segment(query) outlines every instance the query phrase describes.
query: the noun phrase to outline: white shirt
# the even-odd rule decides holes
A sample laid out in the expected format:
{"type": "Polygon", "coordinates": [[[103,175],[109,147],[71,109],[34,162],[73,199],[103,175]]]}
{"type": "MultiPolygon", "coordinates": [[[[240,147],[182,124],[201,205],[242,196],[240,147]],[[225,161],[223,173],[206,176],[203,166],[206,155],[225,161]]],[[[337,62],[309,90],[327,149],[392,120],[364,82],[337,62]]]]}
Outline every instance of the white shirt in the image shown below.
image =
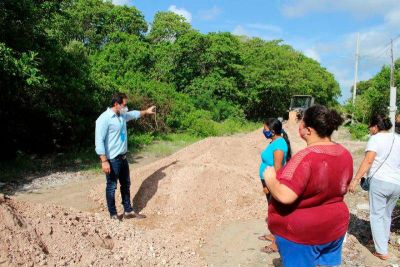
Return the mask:
{"type": "Polygon", "coordinates": [[[369,151],[376,152],[376,156],[374,161],[368,173],[368,177],[372,175],[376,179],[395,184],[400,185],[400,135],[392,133],[384,132],[380,132],[370,137],[365,150],[366,152],[369,151]],[[390,148],[391,149],[390,156],[389,154],[390,148]],[[393,142],[393,147],[391,147],[393,142]]]}

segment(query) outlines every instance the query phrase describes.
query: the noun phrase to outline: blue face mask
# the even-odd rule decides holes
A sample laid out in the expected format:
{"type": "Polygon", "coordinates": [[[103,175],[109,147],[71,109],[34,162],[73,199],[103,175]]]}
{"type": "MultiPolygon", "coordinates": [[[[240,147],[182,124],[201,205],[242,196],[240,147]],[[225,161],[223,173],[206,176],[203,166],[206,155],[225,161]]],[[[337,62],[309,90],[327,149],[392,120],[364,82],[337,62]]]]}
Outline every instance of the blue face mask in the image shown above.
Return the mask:
{"type": "Polygon", "coordinates": [[[266,131],[264,128],[263,132],[264,136],[268,139],[272,138],[273,135],[271,131],[266,131]]]}

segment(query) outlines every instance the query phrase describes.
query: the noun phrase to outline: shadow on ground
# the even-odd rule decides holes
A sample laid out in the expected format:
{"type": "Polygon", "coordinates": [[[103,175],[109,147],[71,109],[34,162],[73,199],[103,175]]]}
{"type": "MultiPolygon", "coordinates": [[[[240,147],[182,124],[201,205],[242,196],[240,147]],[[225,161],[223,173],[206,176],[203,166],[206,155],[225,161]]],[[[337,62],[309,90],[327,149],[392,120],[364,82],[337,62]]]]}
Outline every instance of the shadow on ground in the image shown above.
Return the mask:
{"type": "Polygon", "coordinates": [[[348,233],[356,237],[356,238],[360,243],[362,245],[370,250],[373,249],[373,242],[371,245],[372,236],[370,228],[370,224],[368,220],[361,219],[359,218],[355,215],[351,213],[350,216],[350,222],[349,226],[348,233]]]}
{"type": "Polygon", "coordinates": [[[133,210],[138,213],[144,209],[148,203],[156,193],[158,189],[158,187],[159,181],[163,179],[166,175],[163,171],[173,165],[177,163],[177,161],[173,162],[160,168],[151,175],[146,178],[142,183],[138,191],[134,197],[132,201],[133,205],[133,210]]]}
{"type": "MultiPolygon", "coordinates": [[[[350,214],[350,223],[348,233],[354,235],[360,243],[362,245],[372,252],[375,252],[373,241],[369,220],[360,219],[355,214],[350,214]]],[[[392,215],[392,219],[391,232],[400,233],[400,208],[398,205],[394,210],[392,215]]]]}

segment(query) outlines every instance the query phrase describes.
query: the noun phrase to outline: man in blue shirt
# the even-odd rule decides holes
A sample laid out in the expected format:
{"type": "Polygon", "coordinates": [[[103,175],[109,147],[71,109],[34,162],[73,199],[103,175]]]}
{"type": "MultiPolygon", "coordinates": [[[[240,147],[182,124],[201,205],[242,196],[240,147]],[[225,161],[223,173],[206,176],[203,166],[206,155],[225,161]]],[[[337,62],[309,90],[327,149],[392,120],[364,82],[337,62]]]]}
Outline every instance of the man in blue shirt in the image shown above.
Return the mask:
{"type": "Polygon", "coordinates": [[[143,111],[128,111],[127,105],[128,99],[126,94],[118,92],[112,96],[111,106],[99,116],[96,122],[95,138],[96,152],[100,158],[103,172],[106,174],[106,199],[109,212],[112,219],[118,219],[115,203],[115,192],[117,185],[119,179],[122,202],[124,209],[124,218],[145,218],[145,215],[136,214],[132,208],[130,198],[130,178],[129,165],[126,158],[127,148],[127,129],[126,122],[134,119],[138,119],[145,115],[150,115],[155,113],[155,105],[143,111]]]}

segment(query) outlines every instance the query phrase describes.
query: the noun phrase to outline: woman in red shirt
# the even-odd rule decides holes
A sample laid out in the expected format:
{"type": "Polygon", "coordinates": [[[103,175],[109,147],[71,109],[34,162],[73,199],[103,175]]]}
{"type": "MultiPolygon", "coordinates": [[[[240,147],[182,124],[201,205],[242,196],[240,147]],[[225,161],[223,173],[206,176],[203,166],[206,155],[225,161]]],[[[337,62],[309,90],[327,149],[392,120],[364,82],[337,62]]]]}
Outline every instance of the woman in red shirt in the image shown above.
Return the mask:
{"type": "Polygon", "coordinates": [[[331,135],[342,124],[343,120],[335,110],[330,110],[324,106],[316,105],[306,110],[299,126],[299,133],[302,139],[307,142],[307,147],[296,154],[286,166],[276,173],[273,168],[268,168],[264,176],[268,187],[273,197],[268,209],[268,221],[270,231],[275,235],[282,261],[284,267],[294,266],[299,267],[303,266],[307,267],[320,265],[329,266],[339,265],[341,261],[341,253],[343,240],[349,224],[349,211],[343,199],[353,175],[353,162],[352,157],[348,150],[339,144],[332,142],[331,135]]]}

